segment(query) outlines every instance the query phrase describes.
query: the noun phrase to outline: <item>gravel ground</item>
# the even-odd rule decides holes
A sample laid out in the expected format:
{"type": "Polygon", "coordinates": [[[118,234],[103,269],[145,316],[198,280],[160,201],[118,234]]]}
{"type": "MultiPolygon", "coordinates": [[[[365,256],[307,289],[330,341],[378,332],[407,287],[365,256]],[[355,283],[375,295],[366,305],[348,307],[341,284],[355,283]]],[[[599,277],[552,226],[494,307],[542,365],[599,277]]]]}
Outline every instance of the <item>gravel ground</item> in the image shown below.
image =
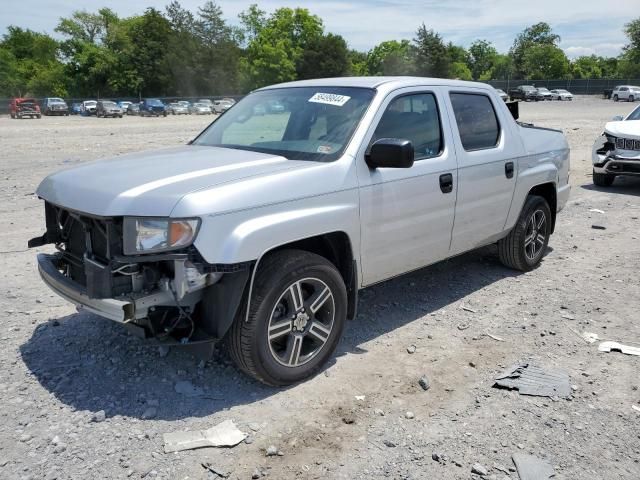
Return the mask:
{"type": "Polygon", "coordinates": [[[522,120],[564,130],[572,147],[572,196],[559,221],[542,266],[524,275],[501,267],[492,248],[482,249],[361,291],[358,319],[349,323],[334,360],[320,376],[287,389],[270,389],[243,376],[221,354],[204,363],[190,349],[165,350],[132,336],[115,323],[76,310],[45,287],[35,269],[35,251],[26,251],[26,240],[43,232],[43,204],[32,194],[44,175],[71,165],[126,152],[184,143],[202,129],[212,117],[191,117],[102,119],[73,117],[18,121],[0,118],[0,225],[0,258],[6,274],[0,280],[0,364],[0,479],[219,478],[200,466],[205,461],[239,479],[266,478],[518,479],[510,455],[528,452],[552,463],[558,479],[640,479],[640,413],[631,407],[640,404],[640,357],[598,352],[597,343],[587,344],[579,335],[588,330],[603,339],[640,344],[640,260],[640,181],[623,179],[607,190],[591,185],[590,146],[611,116],[628,112],[634,105],[580,97],[571,102],[521,104],[522,120]],[[573,393],[569,399],[520,396],[517,392],[492,388],[494,376],[520,359],[532,359],[542,366],[567,370],[573,393]],[[162,433],[207,428],[227,419],[232,419],[250,438],[236,447],[163,454],[162,433]],[[431,387],[425,392],[417,382],[426,375],[431,387]],[[471,472],[476,462],[486,469],[487,476],[471,472]],[[283,455],[265,456],[268,446],[275,446],[283,455]],[[195,387],[187,395],[175,385],[195,387]],[[593,230],[593,223],[605,225],[606,230],[593,230]]]}

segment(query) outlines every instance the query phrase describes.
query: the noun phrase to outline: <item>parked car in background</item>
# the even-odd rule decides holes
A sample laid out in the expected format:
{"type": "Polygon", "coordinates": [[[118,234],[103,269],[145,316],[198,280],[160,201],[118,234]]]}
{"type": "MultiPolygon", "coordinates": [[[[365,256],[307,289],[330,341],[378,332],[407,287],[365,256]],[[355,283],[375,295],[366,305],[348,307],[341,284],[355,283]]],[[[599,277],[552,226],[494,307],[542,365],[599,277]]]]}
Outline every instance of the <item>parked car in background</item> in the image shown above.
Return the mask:
{"type": "Polygon", "coordinates": [[[192,108],[191,107],[191,102],[183,100],[176,103],[178,103],[183,106],[184,106],[188,109],[192,108]]]}
{"type": "Polygon", "coordinates": [[[128,108],[133,102],[129,101],[120,101],[116,104],[122,109],[123,113],[126,113],[128,108]]]}
{"type": "Polygon", "coordinates": [[[217,100],[213,102],[213,106],[212,108],[214,113],[220,114],[225,112],[227,110],[233,106],[233,103],[230,102],[225,100],[217,100]]]}
{"type": "Polygon", "coordinates": [[[41,110],[35,99],[31,98],[13,98],[9,104],[9,114],[11,119],[21,119],[26,117],[33,118],[41,118],[41,110]]]}
{"type": "Polygon", "coordinates": [[[538,101],[551,100],[552,100],[552,93],[545,87],[538,87],[540,88],[536,88],[536,98],[538,101]]]}
{"type": "Polygon", "coordinates": [[[519,271],[533,271],[545,256],[552,232],[567,222],[555,222],[569,195],[569,148],[562,131],[516,123],[509,109],[490,85],[441,79],[372,77],[309,80],[266,87],[249,94],[186,145],[87,163],[49,175],[36,188],[47,218],[44,235],[29,240],[30,249],[52,243],[51,254],[37,253],[37,264],[42,279],[56,294],[97,314],[144,333],[159,335],[187,344],[196,339],[225,339],[231,357],[240,369],[265,384],[283,386],[303,380],[319,372],[334,353],[348,319],[355,319],[360,289],[483,246],[496,244],[500,261],[519,271]],[[290,115],[263,113],[274,99],[286,106],[290,115]]]}
{"type": "Polygon", "coordinates": [[[180,115],[184,114],[186,115],[190,114],[189,108],[186,106],[176,102],[172,103],[170,103],[167,107],[167,112],[173,115],[180,115]]]}
{"type": "Polygon", "coordinates": [[[196,102],[199,103],[201,103],[206,105],[210,107],[213,112],[213,101],[209,99],[200,99],[196,102]]]}
{"type": "Polygon", "coordinates": [[[569,101],[573,100],[573,95],[568,91],[564,89],[551,89],[550,92],[552,96],[552,100],[565,101],[569,101]]]}
{"type": "Polygon", "coordinates": [[[123,111],[114,101],[108,100],[101,100],[97,102],[96,112],[96,116],[105,118],[110,117],[116,118],[114,117],[123,118],[123,111]]]}
{"type": "Polygon", "coordinates": [[[70,108],[70,114],[73,115],[80,115],[82,112],[82,103],[78,102],[73,102],[70,108]]]}
{"type": "Polygon", "coordinates": [[[631,102],[640,99],[640,87],[636,86],[624,85],[615,87],[612,93],[612,98],[614,101],[625,100],[631,102]]]}
{"type": "Polygon", "coordinates": [[[191,108],[190,109],[190,113],[197,115],[205,115],[212,114],[213,112],[211,106],[210,106],[205,103],[195,102],[197,103],[192,104],[191,108]]]}
{"type": "Polygon", "coordinates": [[[509,90],[509,94],[510,100],[534,101],[538,100],[537,91],[535,87],[531,85],[522,85],[509,90]]]}
{"type": "Polygon", "coordinates": [[[69,108],[66,102],[62,98],[54,97],[48,97],[43,100],[43,111],[44,115],[48,116],[53,115],[60,115],[69,116],[69,108]]]}
{"type": "Polygon", "coordinates": [[[132,104],[128,106],[126,113],[127,115],[131,115],[135,116],[140,115],[140,104],[138,103],[132,103],[132,104]]]}
{"type": "Polygon", "coordinates": [[[162,116],[166,117],[167,115],[166,107],[162,101],[156,98],[148,98],[139,103],[140,107],[139,114],[142,116],[162,116]]]}
{"type": "Polygon", "coordinates": [[[87,100],[82,102],[82,114],[85,115],[96,115],[97,101],[93,100],[87,100]]]}
{"type": "Polygon", "coordinates": [[[625,117],[617,116],[605,125],[604,131],[594,144],[592,149],[593,181],[595,185],[605,187],[611,186],[617,176],[640,176],[640,105],[625,117]]]}
{"type": "Polygon", "coordinates": [[[506,102],[508,100],[508,96],[506,92],[505,92],[501,89],[496,88],[495,90],[502,100],[506,102]]]}

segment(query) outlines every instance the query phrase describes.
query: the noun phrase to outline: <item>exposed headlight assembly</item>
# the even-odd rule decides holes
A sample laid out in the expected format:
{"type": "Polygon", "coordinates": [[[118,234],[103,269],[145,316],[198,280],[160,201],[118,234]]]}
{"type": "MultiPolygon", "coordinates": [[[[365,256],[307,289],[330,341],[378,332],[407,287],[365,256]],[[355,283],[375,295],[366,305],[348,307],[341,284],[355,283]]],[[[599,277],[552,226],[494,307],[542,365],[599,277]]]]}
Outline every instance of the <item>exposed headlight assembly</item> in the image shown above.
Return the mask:
{"type": "Polygon", "coordinates": [[[183,248],[190,245],[196,237],[200,221],[199,219],[183,219],[136,217],[125,217],[123,225],[123,253],[126,255],[141,254],[168,251],[183,248]]]}

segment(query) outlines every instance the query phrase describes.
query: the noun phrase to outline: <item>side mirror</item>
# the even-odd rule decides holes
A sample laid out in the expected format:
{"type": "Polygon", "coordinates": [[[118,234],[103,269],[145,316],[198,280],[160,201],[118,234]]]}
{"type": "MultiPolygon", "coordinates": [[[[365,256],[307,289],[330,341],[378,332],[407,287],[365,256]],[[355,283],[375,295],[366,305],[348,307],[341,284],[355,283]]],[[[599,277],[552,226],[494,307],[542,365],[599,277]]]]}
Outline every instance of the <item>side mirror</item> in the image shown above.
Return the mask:
{"type": "Polygon", "coordinates": [[[621,121],[625,118],[621,115],[617,115],[612,118],[612,121],[617,122],[617,121],[621,121]]]}
{"type": "Polygon", "coordinates": [[[405,139],[383,138],[376,141],[371,147],[369,154],[365,157],[367,164],[370,168],[410,168],[414,162],[414,149],[411,141],[405,139]]]}

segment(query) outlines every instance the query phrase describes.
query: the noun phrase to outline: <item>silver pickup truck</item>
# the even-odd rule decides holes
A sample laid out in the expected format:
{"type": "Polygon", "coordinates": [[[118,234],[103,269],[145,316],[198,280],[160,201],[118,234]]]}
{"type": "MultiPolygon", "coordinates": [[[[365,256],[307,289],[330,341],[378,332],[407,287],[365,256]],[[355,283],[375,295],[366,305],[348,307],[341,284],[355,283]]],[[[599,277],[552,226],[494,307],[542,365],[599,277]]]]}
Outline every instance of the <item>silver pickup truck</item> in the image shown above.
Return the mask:
{"type": "Polygon", "coordinates": [[[57,252],[38,255],[39,273],[46,284],[64,298],[100,316],[139,327],[151,335],[186,343],[205,338],[225,340],[232,358],[242,370],[268,385],[286,385],[317,373],[336,348],[347,319],[355,318],[359,289],[485,245],[496,243],[502,263],[525,272],[536,267],[544,254],[557,216],[569,197],[569,149],[562,132],[518,123],[492,87],[477,83],[412,77],[316,79],[257,89],[227,111],[186,146],[130,155],[86,164],[47,176],[36,191],[45,202],[46,232],[28,243],[31,248],[54,243],[57,252]]]}

